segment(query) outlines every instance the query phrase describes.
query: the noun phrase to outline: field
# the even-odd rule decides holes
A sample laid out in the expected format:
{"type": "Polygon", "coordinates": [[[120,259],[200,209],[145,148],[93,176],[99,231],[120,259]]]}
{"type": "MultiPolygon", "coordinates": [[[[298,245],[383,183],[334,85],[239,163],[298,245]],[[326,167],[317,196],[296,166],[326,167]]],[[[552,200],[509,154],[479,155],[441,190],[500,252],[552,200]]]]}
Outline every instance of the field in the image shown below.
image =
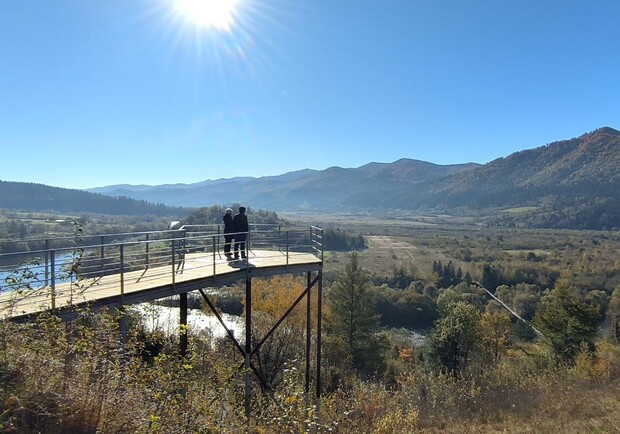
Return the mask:
{"type": "MultiPolygon", "coordinates": [[[[433,261],[440,261],[444,264],[450,261],[477,280],[481,280],[483,264],[496,264],[510,270],[521,268],[550,271],[563,275],[575,283],[590,289],[612,290],[620,285],[620,233],[612,231],[586,231],[497,227],[490,224],[495,216],[470,216],[438,214],[421,214],[407,213],[382,216],[356,214],[325,215],[283,213],[283,218],[305,224],[339,228],[352,234],[362,234],[367,240],[368,248],[359,254],[365,267],[379,275],[387,275],[400,265],[413,266],[417,269],[420,278],[430,278],[433,261]]],[[[330,256],[330,263],[325,264],[328,270],[341,260],[342,254],[330,256]]]]}

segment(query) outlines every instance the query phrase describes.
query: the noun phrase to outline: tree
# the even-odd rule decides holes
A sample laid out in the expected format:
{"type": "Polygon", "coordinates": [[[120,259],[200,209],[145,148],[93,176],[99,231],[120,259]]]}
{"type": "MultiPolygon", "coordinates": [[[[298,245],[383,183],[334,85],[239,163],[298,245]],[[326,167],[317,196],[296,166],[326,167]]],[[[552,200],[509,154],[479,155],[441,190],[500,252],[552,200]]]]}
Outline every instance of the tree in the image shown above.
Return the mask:
{"type": "Polygon", "coordinates": [[[620,289],[616,288],[612,294],[607,312],[608,337],[611,341],[616,343],[616,344],[620,343],[620,289]]]}
{"type": "Polygon", "coordinates": [[[426,354],[431,365],[458,377],[465,370],[476,347],[479,343],[481,334],[480,319],[480,312],[475,306],[461,301],[447,306],[443,317],[439,319],[427,342],[426,354]]]}
{"type": "Polygon", "coordinates": [[[501,283],[501,270],[497,269],[496,267],[486,263],[483,267],[482,280],[481,282],[483,287],[487,288],[490,291],[494,293],[496,289],[501,283]]]}
{"type": "MultiPolygon", "coordinates": [[[[282,379],[285,365],[298,358],[302,358],[306,331],[306,314],[304,301],[294,309],[263,344],[254,356],[257,368],[263,379],[271,388],[276,387],[282,379]]],[[[257,345],[294,302],[304,289],[303,281],[289,277],[277,276],[270,279],[254,279],[252,289],[252,305],[253,313],[252,330],[253,348],[257,345]]]]}
{"type": "Polygon", "coordinates": [[[348,263],[328,296],[328,300],[331,313],[326,324],[329,335],[328,343],[338,348],[332,348],[333,353],[345,354],[350,361],[352,368],[364,376],[369,377],[376,375],[380,376],[385,368],[384,355],[389,346],[385,337],[377,334],[380,323],[380,316],[374,311],[374,303],[370,292],[371,278],[368,272],[360,267],[356,252],[350,254],[348,263]]]}
{"type": "Polygon", "coordinates": [[[534,319],[534,324],[538,328],[550,345],[558,362],[571,363],[579,352],[583,342],[587,343],[592,350],[594,346],[593,341],[599,329],[600,313],[599,309],[581,302],[569,294],[568,288],[561,286],[552,291],[549,295],[542,298],[534,319]]]}
{"type": "Polygon", "coordinates": [[[483,347],[489,355],[494,364],[498,363],[502,352],[508,345],[512,329],[510,318],[505,312],[484,312],[481,317],[481,335],[483,347]]]}

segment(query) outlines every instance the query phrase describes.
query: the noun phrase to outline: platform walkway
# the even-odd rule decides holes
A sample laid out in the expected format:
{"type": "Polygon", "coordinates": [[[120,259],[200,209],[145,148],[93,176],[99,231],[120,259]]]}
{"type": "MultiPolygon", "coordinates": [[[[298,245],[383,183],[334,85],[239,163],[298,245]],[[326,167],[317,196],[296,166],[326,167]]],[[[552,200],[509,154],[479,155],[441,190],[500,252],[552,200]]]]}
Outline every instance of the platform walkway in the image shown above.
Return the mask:
{"type": "Polygon", "coordinates": [[[249,232],[248,261],[227,261],[222,254],[223,242],[221,234],[192,233],[175,231],[156,238],[151,232],[142,240],[119,243],[104,244],[102,235],[100,244],[80,248],[79,266],[73,266],[74,257],[65,252],[62,256],[65,260],[64,269],[77,268],[77,272],[63,279],[58,278],[58,264],[54,265],[54,257],[62,257],[57,252],[50,255],[50,251],[38,251],[39,255],[45,253],[45,265],[40,265],[38,284],[15,286],[9,290],[0,283],[0,318],[18,320],[31,318],[42,312],[51,310],[59,316],[70,318],[81,307],[119,307],[185,293],[195,290],[226,285],[250,278],[292,273],[301,273],[320,270],[322,266],[322,230],[315,228],[296,232],[279,229],[278,234],[274,230],[249,232]],[[92,252],[102,252],[96,257],[92,258],[92,252]],[[85,273],[80,274],[80,266],[85,273]],[[101,270],[96,267],[100,262],[101,270]]]}

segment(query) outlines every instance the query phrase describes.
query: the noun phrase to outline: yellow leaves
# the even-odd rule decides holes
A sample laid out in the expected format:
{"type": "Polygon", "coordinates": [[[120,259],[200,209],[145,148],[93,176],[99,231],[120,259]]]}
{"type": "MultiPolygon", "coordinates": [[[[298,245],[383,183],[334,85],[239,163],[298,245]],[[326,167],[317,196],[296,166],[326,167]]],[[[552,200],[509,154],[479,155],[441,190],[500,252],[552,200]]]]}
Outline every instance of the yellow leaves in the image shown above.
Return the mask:
{"type": "Polygon", "coordinates": [[[159,432],[161,429],[161,422],[160,424],[161,417],[156,415],[151,414],[149,418],[149,431],[154,432],[159,432]]]}
{"type": "Polygon", "coordinates": [[[419,411],[416,409],[409,409],[406,411],[399,408],[395,410],[389,411],[379,419],[375,426],[374,433],[401,433],[414,432],[417,428],[419,424],[419,411]]]}
{"type": "Polygon", "coordinates": [[[399,351],[399,358],[404,362],[409,362],[412,358],[413,352],[413,348],[404,348],[399,351]]]}
{"type": "Polygon", "coordinates": [[[490,353],[494,363],[498,363],[501,355],[508,345],[512,330],[510,319],[506,313],[502,312],[484,312],[481,317],[481,331],[484,348],[490,353]]]}
{"type": "Polygon", "coordinates": [[[620,348],[616,345],[606,342],[597,343],[596,354],[592,368],[593,377],[600,379],[612,379],[616,380],[620,378],[620,348]]]}
{"type": "Polygon", "coordinates": [[[18,397],[14,395],[10,395],[4,402],[4,406],[5,408],[14,409],[19,408],[21,405],[20,401],[18,397]]]}
{"type": "MultiPolygon", "coordinates": [[[[293,304],[306,288],[306,284],[305,280],[292,277],[293,276],[277,276],[270,279],[254,279],[252,285],[252,310],[265,313],[274,318],[280,318],[293,304]]],[[[291,313],[287,323],[301,328],[305,327],[306,317],[306,298],[304,298],[291,313]]],[[[314,319],[316,316],[316,284],[312,292],[312,313],[314,319]]]]}

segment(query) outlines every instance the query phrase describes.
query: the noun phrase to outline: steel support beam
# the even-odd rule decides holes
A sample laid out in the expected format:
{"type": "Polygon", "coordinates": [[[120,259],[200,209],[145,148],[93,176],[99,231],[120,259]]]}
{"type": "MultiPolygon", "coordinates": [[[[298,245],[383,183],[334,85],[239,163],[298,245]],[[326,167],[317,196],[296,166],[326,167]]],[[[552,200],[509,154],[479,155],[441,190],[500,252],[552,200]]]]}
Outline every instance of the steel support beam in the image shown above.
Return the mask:
{"type": "Polygon", "coordinates": [[[316,397],[317,401],[316,408],[316,416],[320,425],[321,383],[321,348],[322,326],[322,299],[323,293],[322,282],[323,284],[322,275],[322,269],[320,269],[318,274],[317,315],[317,338],[316,361],[316,397]]]}
{"type": "MultiPolygon", "coordinates": [[[[311,348],[311,292],[312,272],[307,272],[307,283],[306,306],[306,330],[305,373],[305,407],[306,415],[305,420],[308,420],[308,411],[310,404],[310,370],[311,348]]],[[[308,428],[306,424],[306,430],[308,428]]]]}
{"type": "Polygon", "coordinates": [[[251,283],[251,279],[248,275],[246,279],[246,285],[245,298],[246,302],[245,311],[245,326],[246,330],[245,337],[245,411],[248,427],[250,423],[251,403],[250,364],[250,359],[252,350],[251,345],[252,310],[251,283]]]}
{"type": "Polygon", "coordinates": [[[187,325],[188,305],[188,297],[187,293],[179,293],[180,301],[180,337],[180,353],[183,358],[187,355],[188,343],[188,329],[187,325]]]}

